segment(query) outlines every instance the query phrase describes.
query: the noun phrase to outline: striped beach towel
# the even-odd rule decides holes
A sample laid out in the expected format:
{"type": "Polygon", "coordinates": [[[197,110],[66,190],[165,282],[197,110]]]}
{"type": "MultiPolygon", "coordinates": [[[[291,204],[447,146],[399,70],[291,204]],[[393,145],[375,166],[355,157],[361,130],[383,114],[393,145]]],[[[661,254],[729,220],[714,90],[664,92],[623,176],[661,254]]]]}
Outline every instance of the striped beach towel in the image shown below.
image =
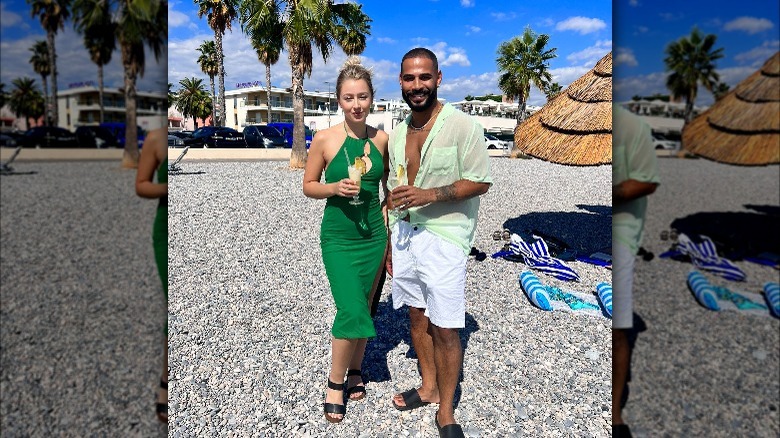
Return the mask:
{"type": "Polygon", "coordinates": [[[612,315],[612,287],[609,283],[603,282],[598,284],[597,284],[596,288],[599,299],[607,314],[611,317],[612,315]]]}
{"type": "Polygon", "coordinates": [[[546,242],[540,237],[534,235],[535,241],[530,243],[525,241],[517,234],[513,233],[510,238],[510,250],[514,253],[522,256],[525,264],[530,267],[564,281],[579,281],[579,275],[561,260],[551,256],[546,242]]]}
{"type": "Polygon", "coordinates": [[[780,318],[780,283],[768,282],[763,285],[764,296],[768,304],[770,310],[774,316],[780,318]]]}
{"type": "Polygon", "coordinates": [[[698,268],[715,274],[731,281],[744,281],[746,277],[745,273],[731,261],[718,256],[715,244],[709,237],[701,235],[701,243],[694,243],[687,235],[681,233],[678,237],[678,243],[677,247],[680,252],[690,257],[693,264],[698,268]]]}
{"type": "Polygon", "coordinates": [[[706,278],[700,273],[696,271],[692,271],[688,274],[687,281],[696,299],[701,305],[710,310],[719,311],[720,308],[717,302],[716,293],[706,278]]]}
{"type": "Polygon", "coordinates": [[[550,303],[550,298],[545,287],[531,271],[525,270],[519,275],[520,282],[523,289],[532,303],[541,309],[547,311],[552,311],[553,307],[550,303]]]}

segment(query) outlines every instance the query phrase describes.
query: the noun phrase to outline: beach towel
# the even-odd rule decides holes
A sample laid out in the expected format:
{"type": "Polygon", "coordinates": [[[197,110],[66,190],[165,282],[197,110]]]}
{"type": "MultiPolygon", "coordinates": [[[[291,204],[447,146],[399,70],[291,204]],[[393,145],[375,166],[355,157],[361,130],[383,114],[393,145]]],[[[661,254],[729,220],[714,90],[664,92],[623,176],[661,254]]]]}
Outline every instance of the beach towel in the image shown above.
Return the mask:
{"type": "Polygon", "coordinates": [[[775,317],[780,318],[780,283],[766,282],[763,287],[764,296],[770,310],[775,317]]]}
{"type": "Polygon", "coordinates": [[[509,246],[512,253],[522,256],[525,264],[534,269],[564,281],[579,281],[578,274],[561,260],[551,256],[547,245],[543,238],[536,236],[532,236],[538,240],[531,242],[527,242],[517,234],[513,233],[510,238],[510,242],[509,246]]]}
{"type": "Polygon", "coordinates": [[[556,287],[542,284],[532,271],[528,270],[524,270],[520,275],[520,283],[528,298],[535,306],[546,311],[563,311],[581,313],[591,316],[602,317],[607,316],[602,311],[595,296],[587,294],[582,294],[563,290],[556,287]]]}
{"type": "Polygon", "coordinates": [[[603,282],[596,285],[597,295],[602,306],[607,314],[611,317],[612,315],[612,287],[610,283],[603,282]]]}
{"type": "Polygon", "coordinates": [[[686,234],[679,234],[677,248],[679,252],[689,257],[694,265],[698,268],[715,274],[731,281],[744,281],[747,275],[731,261],[727,259],[720,257],[717,252],[716,247],[712,240],[706,236],[700,235],[701,241],[700,243],[693,242],[686,234]]]}
{"type": "Polygon", "coordinates": [[[767,316],[771,316],[768,307],[763,303],[764,299],[760,294],[732,290],[726,287],[711,283],[704,275],[696,271],[691,271],[688,275],[688,284],[696,299],[703,306],[714,311],[736,311],[754,315],[767,316]]]}

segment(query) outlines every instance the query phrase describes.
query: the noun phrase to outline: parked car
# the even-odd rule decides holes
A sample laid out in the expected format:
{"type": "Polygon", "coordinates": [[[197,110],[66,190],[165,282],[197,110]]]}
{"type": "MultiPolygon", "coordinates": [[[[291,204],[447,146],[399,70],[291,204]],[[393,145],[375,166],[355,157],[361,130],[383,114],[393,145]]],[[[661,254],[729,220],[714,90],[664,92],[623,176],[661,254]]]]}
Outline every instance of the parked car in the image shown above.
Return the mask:
{"type": "Polygon", "coordinates": [[[184,140],[184,146],[210,148],[208,147],[237,148],[246,148],[246,143],[243,134],[231,128],[223,127],[206,126],[196,129],[193,133],[192,137],[184,140]]]}
{"type": "MultiPolygon", "coordinates": [[[[125,144],[126,124],[123,122],[105,122],[100,124],[100,127],[103,127],[109,130],[113,136],[117,139],[120,148],[124,148],[125,144]]],[[[145,138],[146,132],[139,126],[137,126],[137,135],[138,147],[141,148],[143,144],[145,138]]]]}
{"type": "Polygon", "coordinates": [[[76,129],[75,133],[80,147],[85,148],[97,148],[120,147],[120,144],[117,138],[113,135],[109,129],[99,126],[81,126],[76,129]]]}
{"type": "Polygon", "coordinates": [[[79,146],[78,141],[75,134],[66,129],[57,127],[45,126],[41,126],[32,128],[25,132],[24,136],[19,139],[18,144],[24,147],[44,148],[75,148],[79,146]]]}
{"type": "Polygon", "coordinates": [[[172,135],[182,139],[191,138],[192,136],[193,131],[170,131],[169,130],[168,135],[172,135]]]}
{"type": "MultiPolygon", "coordinates": [[[[294,124],[291,122],[271,122],[267,126],[276,128],[285,138],[287,143],[287,147],[292,148],[293,140],[293,128],[294,124]]],[[[309,149],[313,136],[313,132],[308,127],[304,125],[305,133],[306,148],[309,149]]]]}
{"type": "Polygon", "coordinates": [[[510,148],[509,142],[504,141],[499,139],[492,135],[488,133],[484,134],[486,143],[488,149],[500,149],[505,150],[510,148]]]}
{"type": "Polygon", "coordinates": [[[168,147],[184,147],[184,139],[172,134],[168,134],[167,139],[168,137],[168,147]]]}
{"type": "Polygon", "coordinates": [[[672,140],[667,139],[663,134],[657,133],[652,133],[652,139],[655,150],[675,150],[679,149],[679,143],[672,140]]]}
{"type": "Polygon", "coordinates": [[[244,127],[243,132],[244,138],[248,147],[259,148],[282,148],[287,145],[286,140],[282,134],[274,127],[259,125],[252,125],[244,127]]]}
{"type": "Polygon", "coordinates": [[[1,133],[0,134],[0,147],[4,147],[15,148],[17,143],[16,140],[18,138],[17,136],[9,135],[9,133],[5,132],[1,133]]]}

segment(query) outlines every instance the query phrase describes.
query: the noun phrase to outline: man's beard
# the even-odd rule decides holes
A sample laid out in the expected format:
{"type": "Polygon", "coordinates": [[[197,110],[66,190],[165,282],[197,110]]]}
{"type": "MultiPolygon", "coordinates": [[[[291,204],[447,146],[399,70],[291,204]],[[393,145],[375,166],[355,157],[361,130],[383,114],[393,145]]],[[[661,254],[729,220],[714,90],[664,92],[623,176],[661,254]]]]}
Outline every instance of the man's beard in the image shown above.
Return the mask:
{"type": "Polygon", "coordinates": [[[429,92],[427,96],[427,99],[420,104],[414,104],[407,93],[403,93],[402,96],[405,101],[412,111],[417,112],[422,112],[432,107],[437,101],[437,88],[435,88],[429,92]]]}

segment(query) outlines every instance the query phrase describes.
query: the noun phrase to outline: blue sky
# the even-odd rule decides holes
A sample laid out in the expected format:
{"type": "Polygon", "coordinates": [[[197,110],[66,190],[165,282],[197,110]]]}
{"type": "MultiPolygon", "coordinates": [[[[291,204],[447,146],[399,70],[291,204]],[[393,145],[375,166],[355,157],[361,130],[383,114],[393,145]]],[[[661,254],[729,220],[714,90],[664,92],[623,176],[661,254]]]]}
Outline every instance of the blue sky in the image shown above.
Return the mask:
{"type": "MultiPolygon", "coordinates": [[[[0,79],[4,84],[7,91],[12,89],[11,81],[17,77],[26,76],[34,78],[37,84],[41,84],[40,76],[36,74],[29,63],[31,53],[29,49],[36,40],[46,40],[46,35],[37,18],[31,18],[30,7],[24,0],[0,1],[0,79]]],[[[64,30],[59,31],[56,36],[55,45],[57,52],[58,90],[66,90],[70,84],[89,81],[97,82],[97,66],[92,63],[79,35],[73,29],[73,22],[65,22],[64,30]]],[[[144,77],[138,79],[137,86],[138,91],[154,91],[165,92],[167,88],[167,69],[165,52],[158,63],[147,49],[146,56],[146,69],[144,77]]],[[[123,87],[123,72],[119,48],[113,53],[111,62],[104,68],[104,82],[106,87],[123,87]]],[[[48,82],[53,79],[49,75],[48,82]]]]}
{"type": "MultiPolygon", "coordinates": [[[[780,2],[768,0],[710,0],[703,2],[636,0],[616,0],[613,7],[615,20],[614,33],[614,71],[613,96],[616,101],[625,101],[636,95],[646,96],[657,92],[668,95],[665,82],[668,73],[663,62],[664,50],[669,43],[689,34],[696,25],[703,33],[717,35],[716,48],[724,48],[724,57],[717,61],[717,69],[722,81],[733,87],[758,69],[771,56],[780,49],[780,2]]],[[[710,105],[713,101],[712,94],[700,88],[696,103],[700,105],[710,105]]]]}
{"type": "MultiPolygon", "coordinates": [[[[376,1],[361,1],[365,13],[373,20],[366,50],[361,56],[364,64],[373,68],[377,98],[400,99],[400,92],[397,80],[403,53],[420,45],[436,52],[443,75],[439,96],[452,102],[460,100],[467,95],[500,94],[497,84],[496,53],[499,44],[521,34],[527,25],[536,32],[550,35],[549,47],[556,47],[558,57],[549,63],[555,80],[565,87],[592,68],[599,59],[612,49],[612,2],[603,0],[588,2],[565,0],[550,2],[491,1],[477,0],[421,0],[411,3],[376,1]]],[[[208,88],[208,77],[201,72],[195,61],[199,53],[196,49],[205,40],[212,40],[214,36],[205,19],[197,17],[197,9],[192,1],[170,1],[169,7],[169,79],[177,88],[180,78],[201,77],[208,88]]],[[[228,31],[225,37],[226,89],[234,89],[236,82],[265,81],[265,68],[257,59],[238,23],[234,23],[232,32],[228,31]]],[[[325,65],[317,52],[312,76],[303,79],[306,90],[328,91],[326,81],[334,82],[340,67],[347,57],[337,49],[325,65]]],[[[290,86],[290,70],[285,51],[279,62],[272,67],[272,85],[286,87],[290,86]]],[[[534,90],[528,103],[542,105],[546,100],[541,92],[534,90]]]]}

